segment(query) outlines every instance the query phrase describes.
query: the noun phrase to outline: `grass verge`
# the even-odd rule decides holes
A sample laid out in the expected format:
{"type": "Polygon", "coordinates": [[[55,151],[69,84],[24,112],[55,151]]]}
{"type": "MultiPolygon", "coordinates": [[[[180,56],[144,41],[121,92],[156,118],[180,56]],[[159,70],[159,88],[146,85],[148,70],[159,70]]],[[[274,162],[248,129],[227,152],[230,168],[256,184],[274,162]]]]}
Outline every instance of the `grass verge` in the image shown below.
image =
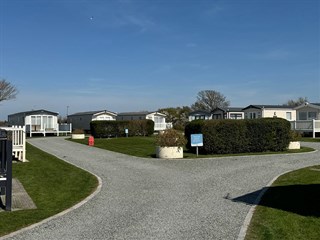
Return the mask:
{"type": "Polygon", "coordinates": [[[304,137],[300,140],[303,142],[320,142],[320,138],[305,137],[304,137]]]}
{"type": "Polygon", "coordinates": [[[83,170],[61,160],[38,149],[27,143],[27,155],[28,163],[21,163],[13,164],[13,177],[18,179],[22,184],[36,205],[38,209],[30,210],[24,210],[9,212],[0,212],[0,217],[1,221],[0,228],[0,236],[4,235],[30,225],[56,214],[74,205],[82,200],[92,193],[96,189],[98,182],[95,176],[83,170]]]}
{"type": "MultiPolygon", "coordinates": [[[[125,154],[139,157],[143,157],[148,158],[155,157],[155,137],[122,137],[120,138],[104,138],[98,139],[100,138],[95,139],[94,146],[100,148],[107,150],[125,154]]],[[[229,154],[225,154],[205,155],[199,154],[198,158],[210,158],[214,157],[235,156],[259,155],[274,154],[298,153],[314,151],[314,149],[306,147],[303,147],[299,150],[289,150],[281,152],[274,152],[252,153],[229,154]]],[[[197,158],[197,155],[194,153],[185,149],[184,152],[184,158],[197,158]]],[[[78,143],[84,144],[88,144],[88,138],[80,140],[74,140],[68,139],[78,143]]]]}
{"type": "Polygon", "coordinates": [[[262,199],[254,214],[247,233],[246,240],[260,240],[286,239],[290,240],[311,239],[319,239],[320,233],[320,166],[313,166],[288,173],[278,178],[268,190],[262,199]]]}

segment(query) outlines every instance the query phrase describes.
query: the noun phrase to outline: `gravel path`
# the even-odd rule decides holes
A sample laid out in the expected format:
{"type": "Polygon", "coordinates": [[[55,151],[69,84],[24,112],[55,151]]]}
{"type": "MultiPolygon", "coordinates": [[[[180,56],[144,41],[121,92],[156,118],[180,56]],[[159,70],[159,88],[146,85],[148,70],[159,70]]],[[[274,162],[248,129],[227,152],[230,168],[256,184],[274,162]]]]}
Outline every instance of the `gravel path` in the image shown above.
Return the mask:
{"type": "MultiPolygon", "coordinates": [[[[269,181],[283,172],[313,165],[320,164],[319,152],[304,154],[234,157],[190,160],[170,160],[148,159],[127,156],[66,141],[62,138],[54,137],[52,138],[35,138],[27,140],[34,145],[69,162],[95,173],[102,179],[102,188],[99,194],[83,206],[60,217],[10,238],[28,240],[49,239],[135,239],[139,240],[148,239],[182,240],[191,239],[237,239],[240,229],[251,206],[243,202],[232,200],[244,195],[261,190],[269,181]]],[[[309,143],[308,146],[320,149],[320,143],[309,143]]]]}

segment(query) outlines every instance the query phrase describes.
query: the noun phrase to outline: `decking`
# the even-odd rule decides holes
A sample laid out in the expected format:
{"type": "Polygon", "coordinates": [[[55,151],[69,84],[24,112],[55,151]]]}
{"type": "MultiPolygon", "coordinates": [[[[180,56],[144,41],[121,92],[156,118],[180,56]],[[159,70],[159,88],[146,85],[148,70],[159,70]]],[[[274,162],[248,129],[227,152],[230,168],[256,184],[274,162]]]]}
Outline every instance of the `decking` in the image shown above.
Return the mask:
{"type": "Polygon", "coordinates": [[[291,121],[291,129],[296,131],[303,132],[312,132],[313,134],[313,138],[315,138],[315,134],[318,132],[320,132],[320,120],[298,120],[296,121],[291,121]]]}
{"type": "Polygon", "coordinates": [[[26,127],[26,132],[30,138],[34,134],[41,134],[45,137],[47,134],[51,134],[59,136],[60,135],[67,135],[69,132],[69,135],[72,131],[72,125],[71,123],[69,124],[59,124],[58,123],[57,128],[47,128],[44,126],[40,124],[38,125],[27,124],[26,127]]]}

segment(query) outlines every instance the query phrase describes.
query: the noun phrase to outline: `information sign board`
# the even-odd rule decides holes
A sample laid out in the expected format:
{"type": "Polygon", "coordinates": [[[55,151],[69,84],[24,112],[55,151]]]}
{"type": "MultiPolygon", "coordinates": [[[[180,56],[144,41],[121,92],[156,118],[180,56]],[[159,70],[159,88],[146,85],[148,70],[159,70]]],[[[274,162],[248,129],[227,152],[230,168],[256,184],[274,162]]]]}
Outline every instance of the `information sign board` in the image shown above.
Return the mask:
{"type": "Polygon", "coordinates": [[[203,145],[203,134],[191,134],[191,146],[194,147],[202,147],[203,145]]]}

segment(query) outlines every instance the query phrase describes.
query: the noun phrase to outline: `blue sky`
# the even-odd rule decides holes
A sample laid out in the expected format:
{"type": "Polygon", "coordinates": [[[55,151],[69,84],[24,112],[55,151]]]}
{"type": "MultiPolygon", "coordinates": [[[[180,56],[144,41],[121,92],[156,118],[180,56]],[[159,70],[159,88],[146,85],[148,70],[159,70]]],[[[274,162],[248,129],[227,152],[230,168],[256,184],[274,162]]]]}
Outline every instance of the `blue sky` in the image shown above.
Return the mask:
{"type": "Polygon", "coordinates": [[[310,102],[320,102],[320,1],[316,0],[108,0],[0,0],[0,78],[5,78],[20,90],[16,100],[0,102],[0,120],[6,119],[8,114],[35,109],[45,109],[58,112],[65,117],[69,105],[69,114],[81,111],[108,109],[115,112],[149,110],[155,110],[166,107],[189,106],[195,102],[197,93],[202,90],[215,90],[224,94],[234,107],[243,107],[253,104],[283,104],[288,100],[306,96],[310,102]]]}

